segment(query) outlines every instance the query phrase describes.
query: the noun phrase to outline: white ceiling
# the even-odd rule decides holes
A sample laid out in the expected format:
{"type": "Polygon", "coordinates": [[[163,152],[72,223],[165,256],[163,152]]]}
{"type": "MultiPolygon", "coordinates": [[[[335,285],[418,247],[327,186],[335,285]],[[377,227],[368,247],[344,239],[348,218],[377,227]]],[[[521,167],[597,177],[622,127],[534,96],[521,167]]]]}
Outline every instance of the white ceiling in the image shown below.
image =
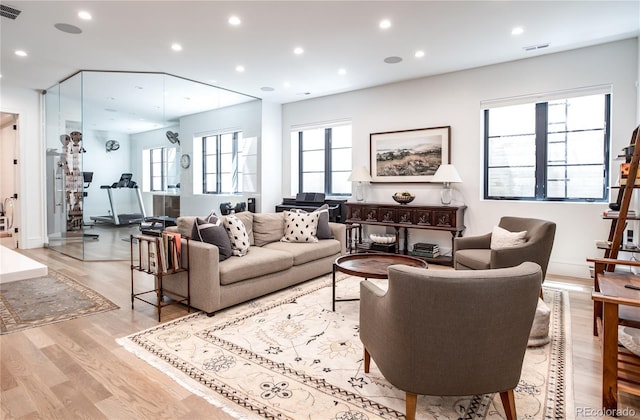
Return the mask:
{"type": "Polygon", "coordinates": [[[0,84],[39,89],[46,89],[79,70],[111,70],[163,72],[219,86],[279,103],[284,103],[409,79],[514,60],[638,36],[640,25],[640,1],[256,1],[41,1],[1,0],[5,4],[22,11],[16,20],[0,18],[0,84]],[[82,30],[82,34],[68,34],[53,28],[56,23],[73,24],[82,30]],[[403,62],[387,65],[382,59],[390,56],[402,56],[403,62]],[[83,9],[93,15],[92,21],[83,21],[76,15],[83,9]],[[242,24],[234,27],[226,22],[231,15],[240,16],[242,24]],[[377,22],[387,17],[393,25],[387,30],[380,29],[377,22]],[[549,44],[548,48],[527,52],[522,47],[549,44]],[[514,26],[523,26],[524,33],[517,36],[510,34],[514,26]],[[175,52],[169,48],[174,41],[183,45],[183,51],[175,52]],[[15,49],[27,51],[27,58],[14,55],[15,49]],[[304,47],[304,55],[294,55],[295,46],[304,47]],[[418,59],[412,55],[420,48],[426,55],[418,59]],[[237,64],[247,68],[242,74],[235,71],[237,64]],[[345,75],[337,74],[339,68],[347,69],[345,75]],[[272,87],[274,91],[262,91],[262,87],[272,87]]]}

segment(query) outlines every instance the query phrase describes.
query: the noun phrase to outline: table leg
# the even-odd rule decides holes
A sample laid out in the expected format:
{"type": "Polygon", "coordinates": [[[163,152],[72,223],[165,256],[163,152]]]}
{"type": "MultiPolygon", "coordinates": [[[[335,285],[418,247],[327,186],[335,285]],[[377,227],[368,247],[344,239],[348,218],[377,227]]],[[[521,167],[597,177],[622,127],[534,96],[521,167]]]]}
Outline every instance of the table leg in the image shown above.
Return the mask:
{"type": "Polygon", "coordinates": [[[603,306],[602,335],[602,359],[603,363],[602,386],[602,400],[603,408],[610,410],[617,410],[618,388],[617,382],[618,378],[618,305],[613,303],[604,302],[603,306]]]}
{"type": "Polygon", "coordinates": [[[336,312],[335,311],[335,305],[336,301],[335,297],[336,293],[336,265],[334,262],[333,266],[332,275],[332,311],[336,312]]]}

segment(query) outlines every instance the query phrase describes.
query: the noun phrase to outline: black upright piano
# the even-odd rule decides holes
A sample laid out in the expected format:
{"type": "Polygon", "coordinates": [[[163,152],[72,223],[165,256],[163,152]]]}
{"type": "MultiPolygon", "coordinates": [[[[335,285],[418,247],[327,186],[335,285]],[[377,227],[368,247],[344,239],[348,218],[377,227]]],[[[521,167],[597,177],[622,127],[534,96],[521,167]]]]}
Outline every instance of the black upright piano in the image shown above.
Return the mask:
{"type": "Polygon", "coordinates": [[[325,194],[321,193],[298,193],[295,198],[283,198],[282,204],[276,205],[275,210],[277,212],[294,209],[301,209],[310,212],[318,208],[324,204],[327,204],[329,208],[329,219],[331,222],[344,223],[346,219],[346,199],[325,199],[325,194]]]}

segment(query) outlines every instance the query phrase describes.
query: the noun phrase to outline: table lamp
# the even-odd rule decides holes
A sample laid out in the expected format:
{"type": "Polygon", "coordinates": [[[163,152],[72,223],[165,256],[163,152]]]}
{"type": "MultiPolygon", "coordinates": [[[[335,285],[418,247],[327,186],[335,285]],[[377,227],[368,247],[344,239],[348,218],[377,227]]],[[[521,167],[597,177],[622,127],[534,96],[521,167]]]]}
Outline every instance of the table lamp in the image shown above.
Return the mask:
{"type": "Polygon", "coordinates": [[[441,203],[444,205],[450,205],[452,197],[451,183],[456,183],[463,182],[454,166],[451,164],[442,164],[437,170],[433,177],[432,182],[443,182],[443,187],[441,191],[441,203]]]}
{"type": "Polygon", "coordinates": [[[365,182],[370,182],[372,179],[367,169],[363,166],[360,166],[353,170],[347,181],[356,182],[355,196],[357,201],[364,201],[364,192],[363,190],[365,182]]]}

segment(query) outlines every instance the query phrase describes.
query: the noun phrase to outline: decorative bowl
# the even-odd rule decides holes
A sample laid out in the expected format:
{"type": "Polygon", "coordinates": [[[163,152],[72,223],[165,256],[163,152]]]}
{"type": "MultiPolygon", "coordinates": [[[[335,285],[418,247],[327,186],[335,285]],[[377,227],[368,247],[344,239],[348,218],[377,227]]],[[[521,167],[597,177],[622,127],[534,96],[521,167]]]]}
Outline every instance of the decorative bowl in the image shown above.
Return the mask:
{"type": "Polygon", "coordinates": [[[411,202],[415,199],[415,195],[412,194],[408,195],[404,195],[401,193],[395,193],[392,197],[397,203],[402,204],[407,204],[411,202]]]}
{"type": "Polygon", "coordinates": [[[394,243],[396,238],[394,234],[370,234],[370,240],[375,243],[384,244],[394,243]]]}

